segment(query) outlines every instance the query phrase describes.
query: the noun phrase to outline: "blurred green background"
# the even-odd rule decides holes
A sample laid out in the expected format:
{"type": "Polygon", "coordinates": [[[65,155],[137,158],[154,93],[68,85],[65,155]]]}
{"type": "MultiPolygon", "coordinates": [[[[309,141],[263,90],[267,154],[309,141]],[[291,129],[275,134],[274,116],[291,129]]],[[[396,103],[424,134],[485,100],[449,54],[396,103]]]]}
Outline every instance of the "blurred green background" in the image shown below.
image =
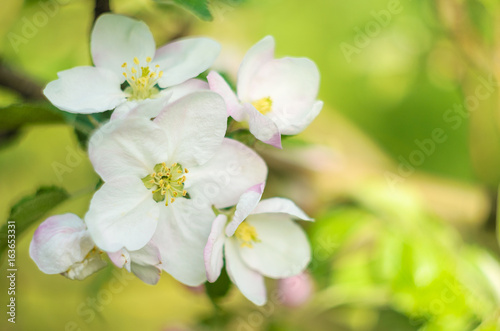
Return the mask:
{"type": "MultiPolygon", "coordinates": [[[[318,119],[301,135],[286,140],[283,152],[258,146],[271,169],[266,194],[290,197],[317,220],[308,230],[313,248],[313,261],[309,269],[316,291],[305,305],[290,309],[272,300],[266,307],[253,307],[234,288],[221,304],[226,313],[217,315],[203,291],[188,289],[164,274],[158,286],[149,286],[122,271],[110,268],[81,282],[42,273],[28,256],[28,249],[35,225],[17,238],[17,325],[8,324],[5,314],[0,321],[1,330],[176,330],[309,330],[499,330],[500,275],[499,252],[495,232],[497,186],[500,175],[499,95],[498,90],[500,25],[499,5],[493,0],[390,1],[284,0],[211,1],[212,22],[207,22],[172,4],[141,0],[111,1],[112,11],[142,19],[149,25],[159,47],[177,36],[202,35],[213,37],[223,45],[222,54],[214,67],[234,78],[241,59],[248,48],[267,34],[275,36],[277,56],[304,56],[316,61],[322,76],[319,96],[326,104],[318,119]],[[120,290],[111,293],[110,280],[118,277],[124,283],[120,290]],[[480,85],[487,95],[477,93],[480,85]]],[[[93,19],[93,0],[27,1],[6,0],[0,12],[0,77],[6,67],[29,78],[38,87],[56,78],[58,71],[90,63],[89,34],[93,19]],[[50,14],[44,24],[27,29],[42,11],[50,14]]],[[[0,161],[0,214],[5,221],[13,204],[43,185],[58,185],[75,196],[49,213],[73,212],[83,217],[98,179],[68,124],[14,125],[8,116],[2,115],[0,161]],[[61,165],[70,170],[61,173],[61,165]]],[[[19,92],[0,86],[0,112],[12,111],[12,105],[27,101],[19,92]]],[[[0,291],[5,294],[7,286],[5,257],[2,261],[0,291]]],[[[28,114],[24,121],[35,122],[28,114]]],[[[269,282],[271,292],[276,283],[269,282]]]]}

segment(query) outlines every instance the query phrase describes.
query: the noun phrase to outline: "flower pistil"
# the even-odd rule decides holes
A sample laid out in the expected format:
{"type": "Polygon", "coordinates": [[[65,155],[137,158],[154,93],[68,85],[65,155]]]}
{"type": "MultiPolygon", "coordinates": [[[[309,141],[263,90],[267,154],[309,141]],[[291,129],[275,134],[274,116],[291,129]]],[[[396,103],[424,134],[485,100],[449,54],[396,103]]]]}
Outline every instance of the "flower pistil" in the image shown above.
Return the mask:
{"type": "Polygon", "coordinates": [[[184,183],[186,179],[185,173],[188,173],[188,169],[184,168],[179,163],[173,163],[169,168],[165,162],[155,165],[153,173],[141,179],[147,189],[152,189],[153,198],[157,203],[166,199],[165,205],[168,206],[169,202],[173,203],[177,197],[186,197],[187,192],[184,188],[184,183]]]}

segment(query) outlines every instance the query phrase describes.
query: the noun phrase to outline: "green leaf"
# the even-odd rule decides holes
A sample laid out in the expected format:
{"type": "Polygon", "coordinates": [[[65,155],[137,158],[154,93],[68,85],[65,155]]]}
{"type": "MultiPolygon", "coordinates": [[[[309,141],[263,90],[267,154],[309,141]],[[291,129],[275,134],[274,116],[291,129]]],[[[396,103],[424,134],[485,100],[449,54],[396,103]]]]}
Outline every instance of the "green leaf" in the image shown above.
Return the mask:
{"type": "Polygon", "coordinates": [[[213,283],[206,282],[205,285],[206,292],[212,302],[216,303],[219,299],[225,296],[228,292],[230,288],[231,283],[226,271],[223,267],[221,274],[217,280],[213,283]]]}
{"type": "Polygon", "coordinates": [[[65,123],[65,114],[59,110],[54,106],[48,103],[42,102],[38,102],[36,103],[31,103],[15,104],[0,108],[0,131],[9,131],[16,130],[26,124],[36,124],[59,123],[65,123]]]}
{"type": "Polygon", "coordinates": [[[9,224],[15,224],[15,233],[16,239],[19,239],[21,234],[50,210],[69,198],[69,193],[64,189],[57,187],[43,187],[38,189],[34,195],[26,197],[22,199],[12,207],[7,223],[0,228],[0,260],[7,245],[9,224]]]}
{"type": "MultiPolygon", "coordinates": [[[[208,0],[172,0],[172,2],[181,7],[191,12],[201,19],[207,21],[213,20],[213,17],[208,7],[208,0]]],[[[155,0],[160,3],[169,3],[170,1],[155,0]]]]}
{"type": "MultiPolygon", "coordinates": [[[[496,235],[498,243],[500,244],[500,214],[498,211],[496,214],[496,235]]],[[[500,187],[499,185],[497,196],[497,211],[500,206],[500,187]]]]}

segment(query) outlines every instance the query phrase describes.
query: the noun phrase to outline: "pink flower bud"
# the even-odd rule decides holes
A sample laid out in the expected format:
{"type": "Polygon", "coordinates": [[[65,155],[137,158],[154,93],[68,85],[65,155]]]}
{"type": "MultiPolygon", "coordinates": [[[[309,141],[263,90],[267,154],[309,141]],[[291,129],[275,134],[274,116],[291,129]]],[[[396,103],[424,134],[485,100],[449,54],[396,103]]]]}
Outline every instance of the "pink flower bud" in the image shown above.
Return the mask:
{"type": "Polygon", "coordinates": [[[292,277],[278,280],[278,289],[280,296],[280,300],[283,305],[290,307],[297,307],[303,305],[310,297],[313,291],[313,282],[310,276],[305,272],[300,274],[292,277]]]}

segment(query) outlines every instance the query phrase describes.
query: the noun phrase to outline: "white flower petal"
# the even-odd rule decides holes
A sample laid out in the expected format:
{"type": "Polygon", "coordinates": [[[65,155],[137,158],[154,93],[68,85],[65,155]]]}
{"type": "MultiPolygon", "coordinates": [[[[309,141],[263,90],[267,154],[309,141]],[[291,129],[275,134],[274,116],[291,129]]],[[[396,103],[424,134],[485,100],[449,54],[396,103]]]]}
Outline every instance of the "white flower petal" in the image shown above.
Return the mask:
{"type": "MultiPolygon", "coordinates": [[[[305,114],[300,114],[296,116],[296,117],[286,122],[288,123],[286,128],[283,128],[282,134],[289,135],[295,135],[301,132],[308,127],[311,123],[319,114],[323,107],[323,101],[316,101],[311,107],[310,111],[305,112],[305,114]]],[[[280,119],[275,121],[280,122],[280,119]]]]}
{"type": "Polygon", "coordinates": [[[265,182],[267,175],[267,167],[263,159],[254,151],[245,145],[237,141],[231,139],[225,138],[215,156],[202,166],[190,169],[190,173],[186,174],[185,188],[188,192],[193,200],[199,205],[214,205],[218,208],[223,208],[236,205],[241,195],[252,186],[265,182]]]}
{"type": "Polygon", "coordinates": [[[263,276],[257,272],[249,268],[243,261],[239,255],[238,250],[238,243],[232,239],[227,239],[224,248],[225,251],[226,267],[228,275],[234,284],[238,287],[242,294],[256,305],[261,306],[265,304],[267,300],[267,295],[263,276]]]}
{"type": "Polygon", "coordinates": [[[126,118],[128,119],[110,121],[93,134],[89,142],[89,157],[93,165],[96,172],[101,176],[104,181],[123,176],[133,176],[137,178],[142,178],[152,173],[155,165],[168,160],[168,143],[164,131],[148,119],[144,118],[126,118]]]}
{"type": "Polygon", "coordinates": [[[171,94],[164,90],[159,93],[155,98],[152,98],[141,100],[128,101],[122,104],[115,109],[112,114],[111,119],[112,120],[135,117],[145,118],[150,119],[156,117],[161,111],[171,100],[171,94]]]}
{"type": "Polygon", "coordinates": [[[150,242],[145,246],[138,250],[129,252],[127,249],[122,249],[116,252],[109,252],[108,255],[113,264],[120,268],[125,267],[128,272],[132,272],[140,279],[146,283],[154,286],[159,281],[161,274],[161,270],[159,266],[161,259],[158,248],[150,242]]]}
{"type": "Polygon", "coordinates": [[[253,99],[249,99],[249,92],[250,88],[253,83],[253,78],[264,64],[273,59],[275,43],[272,36],[266,36],[252,47],[246,54],[242,62],[238,72],[237,91],[240,100],[247,102],[255,101],[253,99]]]}
{"type": "Polygon", "coordinates": [[[243,106],[247,116],[249,125],[249,131],[258,139],[265,143],[273,146],[278,148],[282,148],[281,141],[281,135],[278,127],[271,118],[262,114],[252,105],[246,102],[243,106]]]}
{"type": "Polygon", "coordinates": [[[62,110],[73,113],[80,113],[87,114],[101,112],[112,109],[126,101],[126,97],[120,86],[120,79],[112,72],[104,68],[99,68],[87,66],[81,66],[66,70],[58,73],[58,79],[51,82],[47,85],[43,92],[50,102],[62,110]]]}
{"type": "Polygon", "coordinates": [[[29,248],[30,255],[42,272],[49,274],[57,274],[67,271],[72,265],[83,261],[88,253],[93,249],[95,245],[90,236],[83,221],[77,215],[69,214],[58,215],[50,217],[40,224],[35,232],[29,248]]]}
{"type": "Polygon", "coordinates": [[[136,101],[129,101],[116,108],[111,117],[111,120],[128,117],[133,117],[154,118],[169,104],[173,103],[183,97],[198,91],[205,91],[209,90],[208,84],[202,80],[196,79],[190,79],[182,83],[161,91],[153,98],[136,101]]]}
{"type": "Polygon", "coordinates": [[[311,255],[310,246],[306,235],[301,227],[290,219],[289,215],[283,214],[259,214],[257,215],[250,215],[246,220],[247,223],[255,228],[258,238],[260,242],[253,243],[253,247],[239,247],[239,253],[243,260],[249,267],[270,278],[287,278],[301,273],[307,266],[310,261],[311,255]]]}
{"type": "Polygon", "coordinates": [[[212,224],[211,231],[206,245],[204,251],[204,256],[205,266],[207,278],[209,282],[215,282],[220,275],[223,265],[223,249],[225,238],[223,231],[227,221],[226,215],[220,213],[215,219],[212,224]]]}
{"type": "Polygon", "coordinates": [[[319,72],[317,67],[314,62],[306,58],[293,58],[287,57],[280,59],[276,59],[269,61],[259,69],[259,71],[254,75],[247,91],[246,99],[239,98],[244,101],[253,102],[268,97],[272,100],[272,111],[265,115],[271,118],[276,124],[282,134],[289,134],[296,133],[297,129],[294,124],[307,116],[307,113],[316,111],[313,107],[318,93],[319,85],[319,72]]]}
{"type": "Polygon", "coordinates": [[[252,187],[243,194],[240,198],[236,206],[236,210],[233,217],[231,221],[226,228],[225,232],[228,237],[232,236],[235,232],[238,227],[252,212],[260,201],[265,185],[265,183],[261,183],[252,187]]]}
{"type": "Polygon", "coordinates": [[[178,198],[162,210],[161,218],[152,241],[158,248],[161,254],[162,264],[163,269],[179,281],[189,286],[197,286],[206,281],[206,274],[204,260],[204,248],[210,233],[211,225],[215,217],[213,212],[210,207],[199,208],[194,205],[192,201],[184,198],[178,198]]]}
{"type": "Polygon", "coordinates": [[[209,86],[207,82],[199,79],[190,79],[182,83],[168,88],[163,91],[170,94],[169,103],[172,103],[194,92],[200,91],[204,91],[209,90],[209,86]]]}
{"type": "Polygon", "coordinates": [[[211,39],[202,37],[186,38],[175,41],[160,48],[156,51],[153,63],[158,64],[163,72],[163,76],[158,83],[163,88],[179,84],[189,79],[197,76],[211,66],[220,52],[220,44],[211,39]]]}
{"type": "Polygon", "coordinates": [[[153,57],[155,53],[155,43],[152,35],[148,27],[145,23],[125,16],[113,14],[103,14],[96,20],[91,36],[91,51],[94,64],[98,67],[103,67],[112,70],[122,83],[124,81],[122,64],[126,62],[130,67],[133,63],[134,56],[141,62],[145,62],[147,57],[153,57]]]}
{"type": "Polygon", "coordinates": [[[115,177],[111,180],[106,182],[94,195],[91,201],[88,213],[85,218],[89,231],[98,247],[109,252],[115,252],[123,248],[125,248],[130,251],[139,249],[145,246],[152,237],[156,229],[159,216],[159,208],[163,203],[158,203],[153,200],[151,191],[146,188],[141,180],[136,177],[123,177],[115,177]]]}
{"type": "Polygon", "coordinates": [[[214,71],[212,71],[208,74],[207,78],[210,89],[215,92],[222,96],[226,104],[228,115],[232,117],[237,121],[242,121],[246,119],[246,114],[243,109],[236,95],[231,88],[224,79],[224,78],[214,71]]]}
{"type": "Polygon", "coordinates": [[[221,144],[224,137],[227,125],[227,118],[225,105],[221,97],[216,93],[209,91],[199,91],[190,94],[169,105],[158,115],[154,121],[164,130],[168,138],[166,142],[169,147],[169,160],[180,164],[184,167],[190,167],[202,164],[212,157],[221,144]]]}
{"type": "Polygon", "coordinates": [[[284,213],[289,215],[294,218],[297,218],[306,221],[313,221],[313,219],[308,216],[292,201],[288,199],[284,198],[275,197],[260,201],[256,207],[251,213],[252,214],[275,213],[284,213]]]}
{"type": "Polygon", "coordinates": [[[155,285],[159,281],[161,274],[161,269],[159,266],[161,263],[161,258],[159,250],[154,244],[150,242],[142,248],[136,251],[130,251],[130,268],[132,272],[140,279],[144,282],[151,285],[155,285]]]}

